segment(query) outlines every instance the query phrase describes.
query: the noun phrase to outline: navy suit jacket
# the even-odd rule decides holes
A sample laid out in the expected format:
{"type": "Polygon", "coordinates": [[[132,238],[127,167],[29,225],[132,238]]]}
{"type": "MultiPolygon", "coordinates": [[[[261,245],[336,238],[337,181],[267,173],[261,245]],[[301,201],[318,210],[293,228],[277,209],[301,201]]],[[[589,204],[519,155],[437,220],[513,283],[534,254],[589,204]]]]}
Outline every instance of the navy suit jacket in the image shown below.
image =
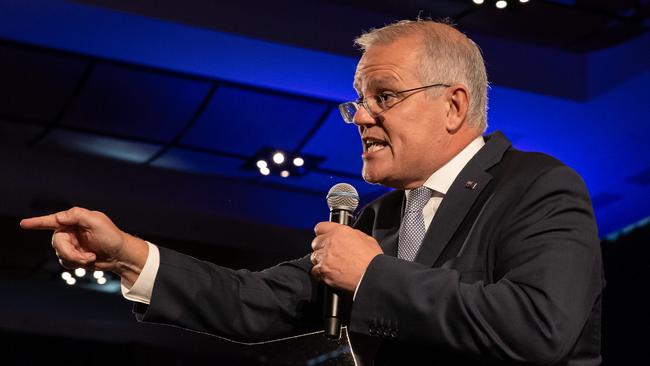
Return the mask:
{"type": "MultiPolygon", "coordinates": [[[[599,240],[591,203],[583,182],[576,173],[558,161],[544,154],[516,151],[501,133],[486,136],[486,144],[470,161],[455,180],[442,202],[429,228],[415,261],[409,262],[396,258],[399,226],[405,204],[404,191],[393,191],[372,202],[360,212],[354,226],[375,238],[385,252],[371,261],[353,301],[346,295],[346,322],[351,346],[359,365],[398,365],[432,364],[441,365],[532,364],[555,365],[596,365],[600,363],[600,302],[603,283],[599,240]]],[[[139,320],[176,325],[244,342],[257,342],[322,329],[322,287],[311,278],[309,256],[257,272],[228,269],[161,248],[161,262],[149,306],[137,305],[134,309],[139,320]]]]}

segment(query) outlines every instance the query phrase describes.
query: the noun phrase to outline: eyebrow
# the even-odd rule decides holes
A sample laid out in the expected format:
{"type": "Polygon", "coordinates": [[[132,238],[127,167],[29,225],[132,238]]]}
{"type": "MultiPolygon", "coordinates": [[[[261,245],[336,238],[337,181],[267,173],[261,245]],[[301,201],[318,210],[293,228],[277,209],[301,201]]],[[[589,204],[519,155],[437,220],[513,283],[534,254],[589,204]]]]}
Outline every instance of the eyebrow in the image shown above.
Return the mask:
{"type": "MultiPolygon", "coordinates": [[[[391,75],[385,75],[387,76],[382,76],[370,79],[370,81],[366,84],[372,89],[376,89],[380,88],[394,85],[394,83],[399,82],[399,79],[391,75]]],[[[360,94],[360,82],[358,78],[355,78],[353,85],[354,89],[360,94]]]]}

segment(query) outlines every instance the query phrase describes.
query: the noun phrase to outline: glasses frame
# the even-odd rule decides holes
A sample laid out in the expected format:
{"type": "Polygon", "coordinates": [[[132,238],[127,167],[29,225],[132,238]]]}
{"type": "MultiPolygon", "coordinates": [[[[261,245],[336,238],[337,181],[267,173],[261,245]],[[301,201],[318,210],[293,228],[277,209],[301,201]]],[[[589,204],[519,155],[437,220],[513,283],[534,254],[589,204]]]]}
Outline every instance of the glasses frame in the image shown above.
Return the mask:
{"type": "MultiPolygon", "coordinates": [[[[382,107],[378,98],[388,93],[380,93],[364,98],[360,98],[355,101],[346,102],[338,105],[339,111],[345,123],[352,124],[354,123],[354,117],[362,105],[369,115],[375,118],[405,100],[409,96],[415,94],[415,93],[409,95],[403,98],[394,104],[386,108],[382,107]],[[373,100],[375,105],[382,109],[377,113],[373,112],[368,104],[368,100],[373,100]],[[350,113],[353,109],[354,113],[350,113]]],[[[450,87],[452,84],[442,83],[436,83],[428,85],[389,93],[395,96],[405,93],[418,91],[434,87],[450,87]]]]}

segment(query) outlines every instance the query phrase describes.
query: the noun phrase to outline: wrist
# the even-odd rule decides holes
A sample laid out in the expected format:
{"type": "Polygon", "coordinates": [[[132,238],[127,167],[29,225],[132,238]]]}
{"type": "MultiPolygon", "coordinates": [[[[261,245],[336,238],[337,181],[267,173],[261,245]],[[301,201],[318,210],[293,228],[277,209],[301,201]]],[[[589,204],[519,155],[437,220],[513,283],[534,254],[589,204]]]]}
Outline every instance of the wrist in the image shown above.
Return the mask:
{"type": "Polygon", "coordinates": [[[138,278],[143,269],[147,259],[149,249],[147,243],[143,240],[124,232],[124,243],[122,251],[125,254],[119,257],[122,259],[117,260],[114,272],[120,276],[125,284],[129,286],[132,286],[138,278]]]}

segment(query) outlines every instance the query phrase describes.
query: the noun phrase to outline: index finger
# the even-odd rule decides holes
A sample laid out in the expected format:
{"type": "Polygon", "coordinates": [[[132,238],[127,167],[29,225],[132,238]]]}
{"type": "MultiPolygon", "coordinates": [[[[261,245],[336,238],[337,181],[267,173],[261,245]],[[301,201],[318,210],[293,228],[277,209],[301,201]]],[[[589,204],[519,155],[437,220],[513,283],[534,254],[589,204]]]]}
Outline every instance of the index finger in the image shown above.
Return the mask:
{"type": "Polygon", "coordinates": [[[56,218],[57,213],[43,216],[29,218],[21,220],[20,227],[24,229],[49,230],[55,230],[59,229],[64,226],[60,224],[56,218]]]}

